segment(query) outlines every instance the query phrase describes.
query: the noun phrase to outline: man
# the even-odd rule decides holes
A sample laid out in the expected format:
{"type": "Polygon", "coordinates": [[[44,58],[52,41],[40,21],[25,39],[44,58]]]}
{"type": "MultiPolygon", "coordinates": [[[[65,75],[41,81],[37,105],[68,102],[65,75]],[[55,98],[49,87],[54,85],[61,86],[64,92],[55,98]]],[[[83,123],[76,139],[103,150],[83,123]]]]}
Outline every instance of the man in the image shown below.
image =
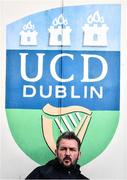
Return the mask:
{"type": "Polygon", "coordinates": [[[50,161],[45,165],[39,167],[34,170],[28,175],[26,179],[89,179],[80,173],[80,167],[77,163],[77,162],[80,157],[80,151],[81,143],[79,139],[74,133],[75,132],[65,132],[59,137],[56,143],[56,149],[55,151],[56,155],[56,159],[50,161]]]}

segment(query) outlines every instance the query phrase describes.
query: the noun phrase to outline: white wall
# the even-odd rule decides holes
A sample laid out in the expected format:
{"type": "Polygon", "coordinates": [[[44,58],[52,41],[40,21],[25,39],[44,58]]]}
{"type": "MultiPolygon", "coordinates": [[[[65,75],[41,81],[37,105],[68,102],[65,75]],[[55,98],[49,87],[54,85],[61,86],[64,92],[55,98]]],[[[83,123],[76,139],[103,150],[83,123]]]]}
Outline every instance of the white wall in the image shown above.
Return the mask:
{"type": "Polygon", "coordinates": [[[11,135],[7,122],[5,111],[5,64],[6,60],[5,53],[6,48],[5,45],[6,40],[5,37],[5,30],[6,24],[10,23],[22,17],[24,17],[30,14],[55,7],[59,7],[63,5],[61,4],[68,5],[77,5],[85,3],[112,3],[121,3],[122,7],[122,15],[121,22],[122,20],[121,29],[121,89],[121,96],[120,119],[118,128],[116,133],[110,144],[107,148],[101,155],[91,162],[86,165],[87,166],[82,167],[82,171],[84,174],[92,179],[127,179],[127,139],[126,141],[127,133],[127,118],[126,120],[127,114],[127,23],[126,19],[127,15],[127,0],[116,1],[100,0],[102,1],[82,0],[73,0],[69,1],[65,0],[63,2],[60,0],[0,0],[0,101],[1,99],[0,106],[0,179],[18,179],[25,178],[30,172],[34,168],[39,165],[33,161],[22,152],[16,144],[11,135]]]}

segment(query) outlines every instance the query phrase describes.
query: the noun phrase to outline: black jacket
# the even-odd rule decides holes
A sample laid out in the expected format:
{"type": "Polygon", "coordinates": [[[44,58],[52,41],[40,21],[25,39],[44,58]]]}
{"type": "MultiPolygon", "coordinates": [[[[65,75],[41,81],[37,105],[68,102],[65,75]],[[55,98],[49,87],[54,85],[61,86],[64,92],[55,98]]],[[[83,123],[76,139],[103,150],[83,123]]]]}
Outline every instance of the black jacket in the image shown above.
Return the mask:
{"type": "Polygon", "coordinates": [[[76,167],[67,168],[63,167],[58,161],[57,159],[49,161],[46,165],[45,165],[38,167],[29,174],[26,178],[27,179],[88,179],[88,178],[81,174],[80,169],[79,170],[80,166],[78,165],[74,166],[76,167]]]}

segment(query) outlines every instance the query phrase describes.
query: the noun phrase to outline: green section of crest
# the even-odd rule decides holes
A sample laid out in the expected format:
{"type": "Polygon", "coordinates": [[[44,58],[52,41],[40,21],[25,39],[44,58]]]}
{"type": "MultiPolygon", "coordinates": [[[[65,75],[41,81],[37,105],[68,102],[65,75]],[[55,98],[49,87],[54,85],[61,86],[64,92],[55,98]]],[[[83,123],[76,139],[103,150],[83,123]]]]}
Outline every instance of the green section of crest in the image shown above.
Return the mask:
{"type": "MultiPolygon", "coordinates": [[[[8,121],[8,122],[12,135],[14,138],[16,142],[23,151],[26,154],[32,159],[38,163],[40,164],[44,164],[45,163],[50,159],[54,158],[53,154],[48,147],[43,136],[41,118],[42,114],[42,110],[34,110],[12,109],[8,109],[6,110],[8,121]]],[[[119,111],[93,111],[91,120],[81,147],[81,157],[79,161],[80,164],[83,165],[89,162],[94,159],[101,153],[102,153],[107,146],[110,142],[114,134],[118,124],[119,118],[119,111]]],[[[53,120],[53,118],[50,120],[53,121],[53,133],[54,137],[52,137],[56,140],[60,133],[60,132],[56,124],[53,120]]]]}

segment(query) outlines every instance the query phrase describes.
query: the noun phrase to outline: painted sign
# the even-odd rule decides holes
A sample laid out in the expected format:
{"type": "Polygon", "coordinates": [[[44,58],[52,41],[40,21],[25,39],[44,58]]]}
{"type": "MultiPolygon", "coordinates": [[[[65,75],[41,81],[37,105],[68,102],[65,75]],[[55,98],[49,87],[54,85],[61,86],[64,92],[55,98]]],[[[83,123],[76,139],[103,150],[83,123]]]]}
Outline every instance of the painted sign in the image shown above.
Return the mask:
{"type": "Polygon", "coordinates": [[[116,130],[119,119],[120,91],[120,5],[110,5],[92,5],[72,6],[52,9],[45,11],[36,13],[18,20],[8,25],[6,30],[7,34],[6,69],[6,110],[8,122],[12,135],[19,146],[28,156],[38,163],[42,164],[54,156],[55,142],[61,132],[70,131],[74,131],[82,142],[81,153],[82,151],[82,157],[79,163],[83,165],[89,162],[98,156],[109,144],[116,130]],[[108,13],[111,12],[112,16],[108,13]]]}

